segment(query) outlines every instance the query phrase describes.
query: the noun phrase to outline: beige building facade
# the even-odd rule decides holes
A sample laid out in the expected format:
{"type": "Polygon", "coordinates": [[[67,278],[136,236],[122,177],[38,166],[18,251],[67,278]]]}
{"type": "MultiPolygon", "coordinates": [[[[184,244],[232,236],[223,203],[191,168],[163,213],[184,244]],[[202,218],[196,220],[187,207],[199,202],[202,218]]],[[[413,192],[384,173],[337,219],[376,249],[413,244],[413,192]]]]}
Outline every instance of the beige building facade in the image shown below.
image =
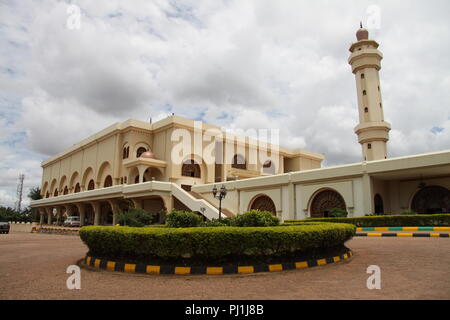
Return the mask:
{"type": "MultiPolygon", "coordinates": [[[[277,143],[266,143],[264,139],[251,139],[242,135],[234,135],[218,127],[173,115],[154,124],[133,120],[115,124],[88,138],[42,163],[43,173],[41,191],[43,199],[32,202],[32,207],[40,209],[42,223],[60,223],[65,216],[79,215],[83,224],[112,225],[117,224],[117,214],[131,207],[141,208],[153,214],[157,224],[165,221],[165,213],[174,208],[197,212],[210,219],[219,217],[218,200],[213,197],[212,188],[225,186],[228,192],[222,203],[222,215],[233,216],[252,209],[269,210],[283,220],[328,216],[333,208],[345,209],[350,216],[362,216],[367,214],[398,213],[409,210],[421,213],[450,212],[450,151],[389,159],[387,147],[391,125],[384,120],[379,74],[382,56],[375,41],[369,40],[367,30],[361,28],[357,33],[357,41],[350,48],[349,62],[355,75],[360,124],[354,129],[362,148],[362,162],[343,166],[321,168],[324,155],[306,150],[294,150],[282,147],[277,143]]],[[[260,136],[271,136],[265,132],[260,136]]]]}

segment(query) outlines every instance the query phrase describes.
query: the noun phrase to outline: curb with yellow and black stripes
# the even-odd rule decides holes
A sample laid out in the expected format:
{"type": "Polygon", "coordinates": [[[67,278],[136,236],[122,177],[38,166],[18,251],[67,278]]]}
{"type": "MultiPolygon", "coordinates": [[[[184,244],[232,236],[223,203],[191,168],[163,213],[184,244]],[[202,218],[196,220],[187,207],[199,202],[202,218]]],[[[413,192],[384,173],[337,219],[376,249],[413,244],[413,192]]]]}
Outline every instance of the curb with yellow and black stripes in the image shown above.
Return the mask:
{"type": "Polygon", "coordinates": [[[358,237],[406,237],[425,238],[450,238],[450,234],[448,233],[383,233],[370,232],[366,233],[356,233],[355,236],[358,237]]]}
{"type": "Polygon", "coordinates": [[[226,266],[189,266],[159,265],[135,264],[111,261],[106,259],[100,259],[90,256],[86,256],[84,260],[85,265],[99,269],[112,271],[132,273],[151,274],[184,275],[213,275],[236,274],[248,274],[264,272],[276,272],[288,270],[302,269],[336,263],[348,259],[353,256],[352,250],[348,250],[344,253],[337,256],[332,256],[320,259],[315,259],[297,262],[290,262],[278,264],[264,264],[249,266],[228,265],[226,266]]]}
{"type": "Polygon", "coordinates": [[[354,235],[357,237],[406,237],[429,238],[450,238],[450,233],[440,233],[443,231],[450,231],[450,227],[444,226],[429,227],[425,226],[421,226],[417,227],[412,226],[410,227],[361,227],[357,228],[357,233],[354,235]],[[421,233],[401,232],[397,232],[391,233],[388,231],[421,231],[421,233]],[[362,232],[360,231],[370,231],[368,232],[362,232]],[[431,232],[433,231],[440,231],[438,232],[431,232]],[[424,231],[430,231],[425,233],[424,231]]]}

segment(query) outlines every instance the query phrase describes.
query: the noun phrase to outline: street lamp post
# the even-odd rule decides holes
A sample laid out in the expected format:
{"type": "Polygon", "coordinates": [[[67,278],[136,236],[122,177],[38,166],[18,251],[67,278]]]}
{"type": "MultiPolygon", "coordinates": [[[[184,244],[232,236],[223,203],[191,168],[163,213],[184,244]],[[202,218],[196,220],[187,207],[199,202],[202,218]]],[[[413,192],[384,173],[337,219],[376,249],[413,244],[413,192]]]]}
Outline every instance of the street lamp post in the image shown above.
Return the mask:
{"type": "Polygon", "coordinates": [[[221,219],[221,203],[222,199],[224,199],[227,193],[227,190],[223,184],[219,191],[216,186],[214,186],[212,192],[214,197],[218,199],[219,201],[219,222],[221,219]]]}

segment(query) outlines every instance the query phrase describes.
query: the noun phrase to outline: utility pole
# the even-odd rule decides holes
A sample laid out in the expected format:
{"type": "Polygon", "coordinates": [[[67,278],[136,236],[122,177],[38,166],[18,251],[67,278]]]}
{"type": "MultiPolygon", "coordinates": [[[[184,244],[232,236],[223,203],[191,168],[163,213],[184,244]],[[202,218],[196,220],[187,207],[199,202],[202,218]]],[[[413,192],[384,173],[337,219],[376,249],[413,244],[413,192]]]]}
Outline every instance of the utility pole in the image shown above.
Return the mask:
{"type": "Polygon", "coordinates": [[[17,199],[16,210],[19,214],[21,211],[21,207],[23,192],[23,184],[25,175],[24,174],[20,174],[19,177],[19,181],[17,189],[17,199]]]}

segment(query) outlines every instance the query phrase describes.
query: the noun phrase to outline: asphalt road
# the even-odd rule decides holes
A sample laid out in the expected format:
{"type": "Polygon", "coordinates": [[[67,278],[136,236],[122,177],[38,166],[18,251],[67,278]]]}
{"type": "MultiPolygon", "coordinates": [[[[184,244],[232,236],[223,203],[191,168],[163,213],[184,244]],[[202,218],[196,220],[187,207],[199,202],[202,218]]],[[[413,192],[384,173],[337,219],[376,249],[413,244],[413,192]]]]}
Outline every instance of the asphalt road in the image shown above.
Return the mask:
{"type": "Polygon", "coordinates": [[[309,269],[247,275],[204,276],[144,275],[129,274],[101,271],[81,270],[81,290],[69,290],[66,286],[67,275],[66,268],[85,256],[87,249],[77,236],[13,233],[8,235],[0,234],[0,299],[273,299],[450,299],[450,238],[355,238],[346,244],[354,251],[354,256],[346,262],[309,269]],[[371,275],[366,273],[369,265],[378,265],[381,269],[381,290],[369,290],[366,286],[367,278],[371,275]]]}

